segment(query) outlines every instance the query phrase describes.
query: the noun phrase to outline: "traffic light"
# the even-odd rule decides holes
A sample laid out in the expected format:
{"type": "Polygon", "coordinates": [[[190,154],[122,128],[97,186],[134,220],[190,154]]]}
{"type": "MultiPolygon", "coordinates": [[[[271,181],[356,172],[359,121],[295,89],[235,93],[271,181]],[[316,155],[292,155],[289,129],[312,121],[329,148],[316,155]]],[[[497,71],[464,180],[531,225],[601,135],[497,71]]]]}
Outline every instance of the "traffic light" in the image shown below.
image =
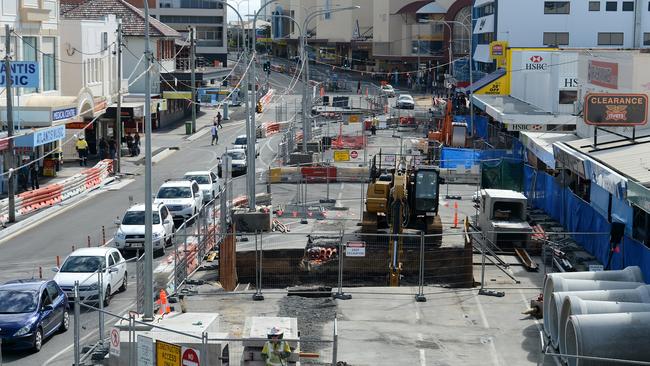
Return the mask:
{"type": "Polygon", "coordinates": [[[263,70],[269,75],[270,75],[271,69],[271,63],[270,61],[266,61],[263,65],[263,70]]]}

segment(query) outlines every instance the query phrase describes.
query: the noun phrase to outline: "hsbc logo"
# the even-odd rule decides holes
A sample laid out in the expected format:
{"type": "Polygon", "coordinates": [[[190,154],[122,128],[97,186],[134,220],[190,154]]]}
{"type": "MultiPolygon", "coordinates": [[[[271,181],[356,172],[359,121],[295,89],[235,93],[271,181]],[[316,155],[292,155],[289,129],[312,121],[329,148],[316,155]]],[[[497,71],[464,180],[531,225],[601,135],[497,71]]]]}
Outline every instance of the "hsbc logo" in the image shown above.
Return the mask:
{"type": "Polygon", "coordinates": [[[525,70],[530,71],[546,71],[548,68],[548,64],[545,62],[543,57],[539,55],[534,55],[529,58],[529,62],[525,64],[525,70]]]}

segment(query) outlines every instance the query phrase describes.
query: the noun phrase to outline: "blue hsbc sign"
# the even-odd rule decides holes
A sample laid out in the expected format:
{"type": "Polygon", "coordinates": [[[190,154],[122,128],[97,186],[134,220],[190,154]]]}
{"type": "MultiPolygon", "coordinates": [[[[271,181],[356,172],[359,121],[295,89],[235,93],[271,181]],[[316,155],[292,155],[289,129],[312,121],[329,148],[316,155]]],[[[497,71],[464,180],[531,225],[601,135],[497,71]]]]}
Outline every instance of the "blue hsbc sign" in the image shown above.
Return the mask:
{"type": "MultiPolygon", "coordinates": [[[[39,88],[39,66],[38,62],[30,61],[14,61],[10,63],[11,79],[11,86],[16,87],[22,87],[39,88]]],[[[6,76],[5,74],[6,70],[5,65],[3,62],[0,66],[0,87],[6,87],[6,76]]]]}
{"type": "Polygon", "coordinates": [[[76,107],[73,107],[69,108],[57,110],[52,111],[52,121],[58,121],[72,118],[76,116],[77,114],[77,109],[76,107]]]}
{"type": "Polygon", "coordinates": [[[25,147],[32,148],[36,147],[60,140],[65,138],[65,126],[61,125],[37,130],[34,133],[18,137],[15,141],[15,147],[25,147]]]}

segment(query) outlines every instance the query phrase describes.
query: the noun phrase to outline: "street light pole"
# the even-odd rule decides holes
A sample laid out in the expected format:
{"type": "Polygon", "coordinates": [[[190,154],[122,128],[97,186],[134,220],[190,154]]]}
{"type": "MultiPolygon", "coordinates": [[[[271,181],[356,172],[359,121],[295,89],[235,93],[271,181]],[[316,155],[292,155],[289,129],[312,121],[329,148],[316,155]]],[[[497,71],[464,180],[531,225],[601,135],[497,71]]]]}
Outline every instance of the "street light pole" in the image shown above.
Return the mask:
{"type": "Polygon", "coordinates": [[[195,57],[195,28],[190,26],[189,28],[190,34],[190,56],[191,78],[191,95],[192,103],[191,101],[192,115],[192,133],[196,133],[196,87],[195,68],[196,64],[195,57]]]}
{"type": "Polygon", "coordinates": [[[5,82],[6,104],[8,140],[9,163],[8,166],[9,175],[7,180],[8,184],[8,222],[15,222],[15,183],[16,171],[14,171],[15,160],[14,149],[14,141],[13,137],[14,133],[13,108],[12,82],[11,75],[11,58],[10,54],[11,48],[11,29],[8,23],[5,26],[5,57],[4,61],[5,65],[5,82]]]}
{"type": "Polygon", "coordinates": [[[153,217],[152,208],[153,204],[152,191],[152,184],[151,137],[151,80],[149,68],[151,63],[151,58],[149,30],[149,12],[148,1],[144,1],[144,12],[145,24],[144,28],[145,38],[145,49],[144,53],[145,61],[145,142],[145,258],[144,275],[145,279],[144,288],[144,309],[143,320],[148,321],[153,321],[153,309],[154,305],[153,286],[153,253],[152,230],[152,221],[153,217]]]}

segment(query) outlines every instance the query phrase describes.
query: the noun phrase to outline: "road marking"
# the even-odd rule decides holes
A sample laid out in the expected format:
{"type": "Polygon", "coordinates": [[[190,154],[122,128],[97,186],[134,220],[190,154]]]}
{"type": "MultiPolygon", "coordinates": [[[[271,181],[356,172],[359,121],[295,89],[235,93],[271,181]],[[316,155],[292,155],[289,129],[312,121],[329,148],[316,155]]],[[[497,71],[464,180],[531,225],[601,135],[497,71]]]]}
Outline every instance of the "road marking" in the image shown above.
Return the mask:
{"type": "MultiPolygon", "coordinates": [[[[493,337],[489,336],[487,338],[489,345],[490,351],[490,355],[492,359],[492,364],[497,365],[502,365],[499,361],[493,337]]],[[[486,316],[479,298],[479,295],[475,295],[474,297],[476,301],[483,326],[485,329],[489,329],[490,327],[486,316]]]]}

